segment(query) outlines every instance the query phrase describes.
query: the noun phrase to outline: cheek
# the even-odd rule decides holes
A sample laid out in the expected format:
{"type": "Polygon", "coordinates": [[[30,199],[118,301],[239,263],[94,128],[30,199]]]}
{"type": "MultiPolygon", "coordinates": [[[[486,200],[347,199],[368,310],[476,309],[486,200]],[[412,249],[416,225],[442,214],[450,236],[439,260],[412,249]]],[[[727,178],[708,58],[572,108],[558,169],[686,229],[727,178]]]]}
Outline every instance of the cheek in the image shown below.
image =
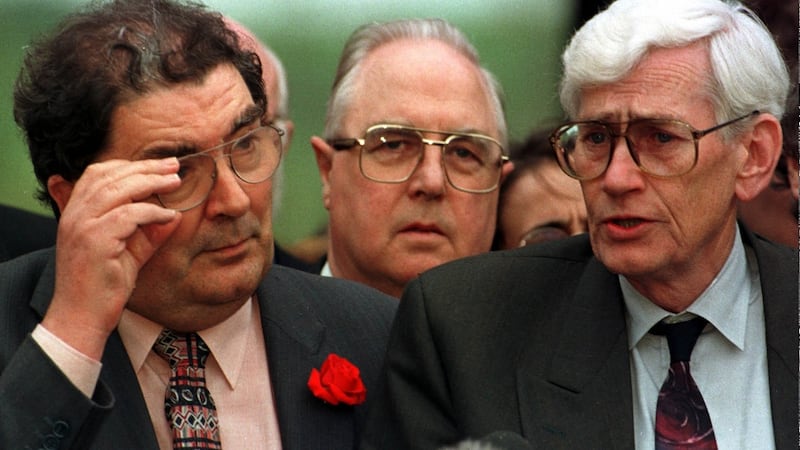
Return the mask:
{"type": "Polygon", "coordinates": [[[359,171],[357,160],[341,160],[335,162],[330,174],[329,202],[328,207],[331,211],[338,210],[340,214],[366,214],[373,220],[390,211],[399,198],[405,194],[406,184],[394,184],[378,183],[365,178],[359,171]]]}
{"type": "Polygon", "coordinates": [[[598,198],[596,191],[593,187],[588,185],[585,181],[581,187],[581,192],[584,200],[583,201],[584,209],[586,213],[586,218],[588,223],[591,224],[593,223],[593,217],[597,216],[596,212],[597,204],[594,200],[598,198]]]}
{"type": "Polygon", "coordinates": [[[250,201],[250,209],[262,222],[266,219],[267,220],[266,224],[271,223],[269,219],[271,216],[273,190],[271,181],[267,181],[262,183],[251,185],[243,185],[250,201]]]}
{"type": "MultiPolygon", "coordinates": [[[[468,240],[482,247],[487,241],[491,243],[497,220],[497,207],[498,201],[496,195],[484,198],[475,198],[475,194],[465,194],[469,196],[460,196],[457,198],[451,198],[451,202],[452,210],[455,214],[454,221],[455,226],[461,231],[461,235],[470,237],[468,240]]],[[[513,223],[520,219],[512,219],[513,223]]]]}

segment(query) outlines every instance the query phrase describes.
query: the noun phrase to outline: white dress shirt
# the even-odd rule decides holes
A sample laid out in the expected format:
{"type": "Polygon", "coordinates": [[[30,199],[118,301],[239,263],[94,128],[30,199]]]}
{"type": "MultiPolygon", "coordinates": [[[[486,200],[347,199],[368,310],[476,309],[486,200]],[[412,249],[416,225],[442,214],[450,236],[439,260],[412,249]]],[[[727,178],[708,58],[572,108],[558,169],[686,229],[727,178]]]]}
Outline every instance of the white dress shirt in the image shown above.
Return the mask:
{"type": "Polygon", "coordinates": [[[637,449],[653,450],[655,438],[655,415],[658,393],[666,377],[670,361],[670,356],[666,338],[648,333],[651,327],[663,319],[679,321],[692,316],[701,316],[709,321],[697,342],[691,355],[690,370],[707,406],[719,449],[752,449],[769,450],[775,448],[772,424],[766,353],[765,323],[758,267],[751,250],[744,247],[737,226],[736,239],[726,263],[706,290],[682,314],[674,315],[658,307],[643,296],[621,275],[620,281],[626,306],[633,395],[635,443],[637,449]]]}
{"type": "MultiPolygon", "coordinates": [[[[281,441],[266,355],[266,351],[258,303],[251,299],[232,316],[217,326],[197,332],[209,346],[211,353],[206,363],[206,382],[216,406],[220,427],[220,437],[223,448],[262,449],[281,450],[281,441]]],[[[126,309],[123,313],[118,329],[142,390],[160,448],[164,450],[172,449],[171,433],[164,409],[164,400],[170,374],[169,364],[151,349],[163,327],[126,309]]],[[[34,332],[34,339],[84,394],[90,398],[98,380],[101,364],[79,353],[39,325],[34,332]]],[[[117,409],[126,405],[116,404],[117,409]]]]}

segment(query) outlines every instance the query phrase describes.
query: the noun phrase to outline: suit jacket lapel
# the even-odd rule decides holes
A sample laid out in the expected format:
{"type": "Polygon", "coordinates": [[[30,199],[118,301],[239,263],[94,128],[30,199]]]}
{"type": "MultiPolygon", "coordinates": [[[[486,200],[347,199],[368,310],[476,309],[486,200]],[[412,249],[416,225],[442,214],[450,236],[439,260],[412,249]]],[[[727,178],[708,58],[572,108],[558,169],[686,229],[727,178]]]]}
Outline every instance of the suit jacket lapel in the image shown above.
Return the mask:
{"type": "Polygon", "coordinates": [[[115,331],[109,338],[103,357],[103,367],[99,382],[106,384],[115,397],[115,406],[104,420],[103,433],[99,434],[93,443],[95,448],[112,448],[123,442],[131,448],[158,449],[157,441],[148,410],[139,383],[119,334],[115,331]]]}
{"type": "MultiPolygon", "coordinates": [[[[542,355],[529,354],[523,357],[518,379],[522,426],[527,436],[543,436],[542,429],[547,431],[548,440],[560,446],[570,443],[579,447],[590,437],[602,448],[634,448],[631,385],[623,302],[616,275],[611,274],[594,258],[589,264],[576,290],[572,304],[565,316],[562,336],[557,340],[552,358],[544,361],[547,365],[544,379],[529,376],[543,361],[542,355]],[[548,423],[543,423],[542,415],[547,415],[548,423]]],[[[796,448],[797,439],[798,401],[798,315],[798,261],[796,252],[792,257],[774,245],[760,241],[742,226],[745,241],[755,248],[760,271],[765,313],[768,366],[774,432],[777,448],[796,448]]]]}
{"type": "Polygon", "coordinates": [[[560,447],[570,444],[579,448],[590,442],[599,448],[633,448],[632,395],[624,307],[617,277],[606,270],[596,259],[591,259],[565,312],[561,332],[552,343],[554,349],[547,359],[540,354],[529,354],[522,357],[518,378],[522,426],[526,436],[535,436],[551,446],[560,447]],[[540,371],[544,376],[529,376],[540,371]]]}
{"type": "Polygon", "coordinates": [[[752,243],[756,251],[761,281],[766,326],[767,356],[773,426],[777,448],[796,448],[798,437],[797,425],[798,421],[798,332],[798,261],[797,257],[786,259],[787,252],[783,253],[774,245],[765,243],[745,230],[745,239],[752,243]]]}
{"type": "Polygon", "coordinates": [[[266,281],[262,283],[257,292],[261,312],[270,373],[282,442],[284,449],[329,448],[354,448],[353,437],[354,421],[352,410],[326,404],[313,396],[307,386],[307,381],[312,369],[320,367],[329,353],[336,351],[325,338],[326,327],[306,297],[325,293],[312,292],[286,278],[286,269],[273,266],[266,281]]]}

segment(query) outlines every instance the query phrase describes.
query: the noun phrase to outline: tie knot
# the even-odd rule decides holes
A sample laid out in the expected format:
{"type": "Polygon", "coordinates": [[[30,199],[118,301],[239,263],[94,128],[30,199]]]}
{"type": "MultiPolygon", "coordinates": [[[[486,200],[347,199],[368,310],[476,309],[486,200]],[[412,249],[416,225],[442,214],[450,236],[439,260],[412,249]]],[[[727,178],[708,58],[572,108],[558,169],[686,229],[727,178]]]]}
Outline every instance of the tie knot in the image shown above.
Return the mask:
{"type": "Polygon", "coordinates": [[[682,361],[689,361],[693,348],[707,321],[701,317],[697,317],[687,321],[670,324],[659,322],[649,331],[654,334],[666,336],[670,352],[671,362],[682,361]]]}
{"type": "Polygon", "coordinates": [[[204,368],[208,356],[210,352],[207,345],[197,333],[179,333],[165,328],[158,337],[153,347],[155,352],[169,363],[171,368],[184,367],[191,367],[204,368]]]}

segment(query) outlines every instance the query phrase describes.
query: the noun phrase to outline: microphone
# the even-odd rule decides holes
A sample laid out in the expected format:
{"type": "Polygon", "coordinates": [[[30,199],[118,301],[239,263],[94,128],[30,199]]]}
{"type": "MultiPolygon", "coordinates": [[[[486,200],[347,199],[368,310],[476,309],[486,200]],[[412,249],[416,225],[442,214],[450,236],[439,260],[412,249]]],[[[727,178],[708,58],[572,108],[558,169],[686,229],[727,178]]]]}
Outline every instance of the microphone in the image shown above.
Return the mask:
{"type": "Polygon", "coordinates": [[[479,439],[469,439],[462,441],[454,446],[440,449],[441,450],[533,450],[534,448],[530,443],[519,434],[509,431],[502,430],[493,432],[479,439]]]}

